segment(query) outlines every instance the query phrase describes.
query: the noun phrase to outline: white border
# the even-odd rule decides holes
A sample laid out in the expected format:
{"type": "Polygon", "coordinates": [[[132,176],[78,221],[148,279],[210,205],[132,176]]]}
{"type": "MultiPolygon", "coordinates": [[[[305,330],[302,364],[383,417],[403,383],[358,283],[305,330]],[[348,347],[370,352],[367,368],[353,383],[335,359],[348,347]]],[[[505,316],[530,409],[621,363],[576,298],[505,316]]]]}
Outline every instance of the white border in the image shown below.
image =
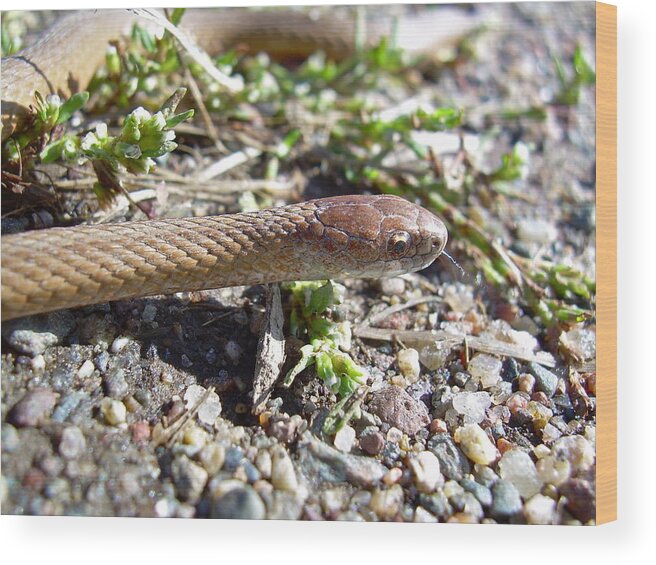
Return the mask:
{"type": "MultiPolygon", "coordinates": [[[[625,562],[638,555],[654,555],[656,469],[653,420],[656,378],[651,352],[654,346],[654,273],[656,173],[655,169],[656,83],[654,69],[656,11],[652,2],[639,0],[614,0],[618,6],[619,36],[619,298],[619,522],[594,528],[375,524],[286,522],[258,522],[83,518],[24,518],[3,516],[0,520],[0,555],[6,563],[63,562],[68,564],[152,562],[162,555],[168,563],[199,565],[205,562],[265,563],[378,563],[422,564],[513,563],[547,564],[586,563],[625,562]]],[[[26,0],[11,3],[22,9],[53,9],[53,2],[26,0]]],[[[212,2],[197,0],[192,5],[219,5],[269,4],[273,2],[212,2]]],[[[185,2],[140,0],[139,6],[177,6],[185,2]]],[[[93,7],[131,6],[126,2],[98,1],[93,7]]],[[[58,9],[83,7],[81,2],[55,2],[58,9]]],[[[279,2],[274,4],[306,4],[318,2],[279,2]]],[[[9,1],[2,8],[12,8],[9,1]]]]}

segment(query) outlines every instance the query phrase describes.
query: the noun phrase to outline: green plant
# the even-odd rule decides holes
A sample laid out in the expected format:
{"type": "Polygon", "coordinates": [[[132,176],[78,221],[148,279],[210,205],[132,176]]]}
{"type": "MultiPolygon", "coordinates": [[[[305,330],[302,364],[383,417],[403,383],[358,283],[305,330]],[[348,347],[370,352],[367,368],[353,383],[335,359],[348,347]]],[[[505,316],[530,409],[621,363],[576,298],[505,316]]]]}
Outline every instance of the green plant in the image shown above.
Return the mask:
{"type": "Polygon", "coordinates": [[[344,397],[353,393],[363,382],[365,371],[355,363],[346,351],[350,350],[351,332],[349,322],[333,322],[327,315],[332,307],[342,302],[345,289],[342,285],[332,282],[308,281],[291,283],[287,286],[292,292],[292,310],[290,318],[290,328],[292,335],[309,340],[309,344],[300,348],[301,358],[285,377],[284,385],[288,387],[299,373],[310,366],[315,366],[318,375],[332,392],[344,397]]]}

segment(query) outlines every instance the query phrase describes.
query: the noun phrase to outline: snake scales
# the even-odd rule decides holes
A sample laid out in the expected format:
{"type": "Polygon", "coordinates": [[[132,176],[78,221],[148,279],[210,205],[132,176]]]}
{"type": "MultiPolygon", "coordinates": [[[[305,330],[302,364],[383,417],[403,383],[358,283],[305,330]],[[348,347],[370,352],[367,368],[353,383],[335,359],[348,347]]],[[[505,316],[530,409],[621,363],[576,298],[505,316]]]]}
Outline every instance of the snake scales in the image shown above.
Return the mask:
{"type": "MultiPolygon", "coordinates": [[[[2,320],[33,314],[114,300],[191,290],[284,281],[353,277],[373,278],[420,270],[432,262],[443,250],[448,236],[444,224],[431,213],[400,198],[388,196],[348,196],[317,200],[259,212],[187,219],[141,221],[122,224],[50,229],[2,236],[2,320]]],[[[2,110],[3,138],[21,127],[36,90],[44,94],[54,92],[67,96],[85,86],[104,58],[106,43],[126,33],[137,17],[126,10],[82,12],[61,18],[31,47],[2,61],[2,110]]],[[[239,43],[276,53],[306,53],[320,47],[337,57],[353,49],[356,31],[354,23],[337,15],[316,19],[297,11],[192,10],[185,14],[183,27],[209,52],[239,43]]],[[[417,16],[405,16],[396,22],[399,45],[414,52],[429,51],[461,34],[464,20],[450,17],[448,28],[439,11],[417,16]]],[[[373,42],[391,31],[389,16],[367,19],[367,40],[373,42]]]]}

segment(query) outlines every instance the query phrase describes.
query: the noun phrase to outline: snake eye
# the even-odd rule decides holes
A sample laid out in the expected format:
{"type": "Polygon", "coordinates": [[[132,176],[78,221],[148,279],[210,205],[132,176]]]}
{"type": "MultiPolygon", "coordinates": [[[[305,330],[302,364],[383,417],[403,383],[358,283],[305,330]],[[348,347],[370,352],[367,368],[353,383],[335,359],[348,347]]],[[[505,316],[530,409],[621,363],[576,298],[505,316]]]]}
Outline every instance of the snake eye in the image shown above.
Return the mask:
{"type": "Polygon", "coordinates": [[[411,246],[412,242],[412,238],[410,234],[404,231],[395,231],[390,237],[388,241],[388,253],[394,257],[402,257],[407,253],[411,246]]]}

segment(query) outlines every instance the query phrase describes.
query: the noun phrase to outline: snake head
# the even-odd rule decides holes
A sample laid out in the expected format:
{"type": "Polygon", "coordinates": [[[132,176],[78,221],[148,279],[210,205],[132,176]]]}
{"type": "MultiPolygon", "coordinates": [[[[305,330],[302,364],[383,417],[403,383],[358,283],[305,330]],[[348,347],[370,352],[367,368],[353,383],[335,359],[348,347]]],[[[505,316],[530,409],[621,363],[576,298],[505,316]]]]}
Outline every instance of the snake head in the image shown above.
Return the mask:
{"type": "Polygon", "coordinates": [[[372,196],[345,196],[316,201],[316,220],[312,227],[313,236],[320,245],[328,262],[334,267],[339,264],[341,276],[372,278],[392,276],[420,270],[431,264],[443,251],[448,238],[447,230],[443,222],[430,212],[400,197],[385,195],[372,196]]]}

